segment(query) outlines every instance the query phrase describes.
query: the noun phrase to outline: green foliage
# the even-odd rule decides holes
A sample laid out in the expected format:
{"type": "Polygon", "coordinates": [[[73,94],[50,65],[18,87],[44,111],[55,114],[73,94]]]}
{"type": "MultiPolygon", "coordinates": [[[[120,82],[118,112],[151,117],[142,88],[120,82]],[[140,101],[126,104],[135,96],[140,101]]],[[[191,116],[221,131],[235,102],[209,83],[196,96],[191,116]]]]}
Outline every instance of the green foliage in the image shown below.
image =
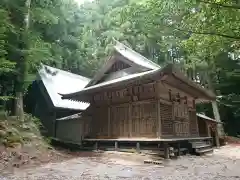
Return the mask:
{"type": "Polygon", "coordinates": [[[0,100],[5,101],[15,95],[19,75],[25,74],[20,85],[26,88],[34,78],[38,67],[42,63],[90,77],[95,73],[107,58],[112,49],[113,38],[123,42],[150,59],[162,65],[168,62],[173,62],[186,72],[190,78],[213,90],[222,97],[218,99],[222,112],[228,112],[221,115],[227,123],[227,114],[232,114],[232,119],[237,119],[240,114],[240,105],[238,99],[240,99],[239,81],[240,71],[239,59],[240,55],[240,13],[239,6],[235,1],[225,0],[210,0],[206,1],[200,0],[171,1],[163,0],[143,0],[139,1],[133,0],[96,0],[92,2],[87,1],[80,5],[71,0],[32,0],[29,15],[30,25],[27,31],[24,25],[24,20],[27,10],[24,0],[17,0],[7,1],[0,1],[0,100]],[[27,61],[23,67],[21,63],[23,59],[27,61]]]}
{"type": "Polygon", "coordinates": [[[24,119],[24,121],[19,121],[18,122],[17,117],[11,117],[7,116],[3,117],[0,118],[0,142],[4,144],[5,146],[9,147],[13,147],[16,145],[21,144],[28,143],[34,140],[41,140],[41,139],[46,142],[48,142],[48,139],[44,140],[41,135],[39,130],[42,126],[40,120],[28,114],[25,114],[24,119]]]}

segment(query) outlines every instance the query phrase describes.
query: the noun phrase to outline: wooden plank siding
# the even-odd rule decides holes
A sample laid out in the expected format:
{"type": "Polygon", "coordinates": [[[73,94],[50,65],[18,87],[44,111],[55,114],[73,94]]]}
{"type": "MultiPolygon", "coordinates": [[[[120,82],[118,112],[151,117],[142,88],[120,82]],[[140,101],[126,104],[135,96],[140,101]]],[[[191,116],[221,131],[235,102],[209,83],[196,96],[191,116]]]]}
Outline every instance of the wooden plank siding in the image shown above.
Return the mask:
{"type": "Polygon", "coordinates": [[[173,105],[169,104],[160,103],[160,112],[162,127],[162,134],[160,135],[165,136],[172,136],[173,134],[173,129],[172,116],[173,118],[172,111],[172,106],[173,105]]]}
{"type": "Polygon", "coordinates": [[[198,130],[194,98],[187,94],[162,82],[155,81],[146,84],[138,85],[134,85],[116,90],[101,92],[95,95],[94,95],[92,104],[93,110],[91,125],[91,129],[89,132],[89,136],[93,138],[104,138],[108,139],[127,138],[160,138],[187,137],[198,136],[198,130]]]}

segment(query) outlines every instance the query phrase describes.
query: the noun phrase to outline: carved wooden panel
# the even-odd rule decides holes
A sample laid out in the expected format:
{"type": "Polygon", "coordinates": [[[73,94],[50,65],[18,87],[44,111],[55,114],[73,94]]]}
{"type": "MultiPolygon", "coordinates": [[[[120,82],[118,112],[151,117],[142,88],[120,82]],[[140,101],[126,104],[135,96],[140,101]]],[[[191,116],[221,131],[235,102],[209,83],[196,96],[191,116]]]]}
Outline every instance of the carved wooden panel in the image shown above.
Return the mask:
{"type": "Polygon", "coordinates": [[[162,135],[173,135],[173,121],[172,116],[173,118],[172,110],[173,112],[172,108],[172,104],[166,104],[160,103],[160,112],[162,127],[162,135]]]}
{"type": "Polygon", "coordinates": [[[173,113],[174,117],[188,119],[188,106],[186,104],[180,103],[182,104],[176,103],[174,103],[173,109],[173,113]]]}
{"type": "Polygon", "coordinates": [[[148,99],[154,97],[155,97],[156,93],[155,95],[155,88],[156,88],[154,83],[148,83],[150,84],[146,84],[142,86],[142,90],[140,94],[139,93],[139,97],[141,100],[148,99]]]}
{"type": "Polygon", "coordinates": [[[190,136],[189,125],[188,117],[187,119],[181,118],[179,118],[175,117],[173,126],[174,136],[181,137],[186,137],[190,136]]]}
{"type": "Polygon", "coordinates": [[[114,103],[120,103],[118,104],[128,102],[131,100],[131,96],[129,94],[129,90],[126,88],[123,89],[115,91],[112,92],[112,97],[111,102],[114,103]]]}

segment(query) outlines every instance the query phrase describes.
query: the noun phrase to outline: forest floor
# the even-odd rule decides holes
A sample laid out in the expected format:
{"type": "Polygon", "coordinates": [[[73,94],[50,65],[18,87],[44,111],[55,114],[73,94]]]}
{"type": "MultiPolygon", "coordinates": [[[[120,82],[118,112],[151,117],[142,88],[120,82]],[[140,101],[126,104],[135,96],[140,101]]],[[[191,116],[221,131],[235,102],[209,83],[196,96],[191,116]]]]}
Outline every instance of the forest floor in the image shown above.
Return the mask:
{"type": "Polygon", "coordinates": [[[127,153],[113,152],[102,152],[98,153],[94,152],[83,152],[78,154],[75,158],[54,163],[50,163],[37,167],[22,168],[15,169],[12,173],[3,175],[0,174],[0,179],[6,180],[15,179],[29,179],[27,180],[36,179],[42,180],[49,179],[54,179],[65,180],[70,179],[74,180],[109,179],[129,179],[154,180],[158,179],[169,180],[226,180],[224,179],[233,180],[240,179],[240,173],[239,169],[240,165],[240,145],[227,145],[215,150],[213,154],[202,156],[182,156],[174,160],[162,160],[162,164],[158,165],[148,164],[144,164],[144,160],[148,159],[148,156],[127,153]]]}
{"type": "Polygon", "coordinates": [[[2,113],[0,113],[0,175],[12,173],[17,169],[25,169],[31,167],[36,167],[44,164],[63,161],[68,160],[72,158],[77,157],[76,153],[73,153],[68,150],[61,148],[56,148],[50,145],[49,140],[41,135],[39,128],[40,125],[38,120],[28,115],[26,115],[23,121],[19,121],[16,117],[6,116],[2,113]]]}

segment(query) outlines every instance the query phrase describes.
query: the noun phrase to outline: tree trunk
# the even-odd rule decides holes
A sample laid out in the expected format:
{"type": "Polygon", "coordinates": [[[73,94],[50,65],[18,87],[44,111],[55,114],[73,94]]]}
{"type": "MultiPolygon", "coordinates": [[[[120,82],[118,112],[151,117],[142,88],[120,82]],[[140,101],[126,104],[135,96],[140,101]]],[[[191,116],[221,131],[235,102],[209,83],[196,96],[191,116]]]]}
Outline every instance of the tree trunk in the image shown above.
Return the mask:
{"type": "Polygon", "coordinates": [[[21,92],[16,92],[15,107],[15,115],[17,115],[21,121],[24,119],[24,115],[23,104],[23,93],[21,92]]]}
{"type": "MultiPolygon", "coordinates": [[[[217,103],[217,101],[215,100],[210,103],[212,103],[212,107],[214,116],[214,119],[218,122],[219,122],[217,126],[217,131],[219,132],[217,132],[219,136],[220,137],[224,136],[224,131],[222,123],[221,125],[221,120],[219,110],[217,103]]],[[[211,75],[207,74],[207,81],[209,89],[214,92],[215,91],[211,81],[210,76],[211,75]]]]}
{"type": "Polygon", "coordinates": [[[25,81],[28,70],[27,63],[27,54],[23,51],[27,49],[28,49],[27,37],[28,35],[30,10],[31,0],[26,0],[25,2],[24,23],[24,29],[22,33],[22,39],[21,37],[22,43],[21,41],[20,47],[22,51],[21,56],[18,63],[17,62],[18,73],[19,71],[18,76],[16,80],[15,93],[16,91],[15,110],[15,115],[16,115],[21,119],[19,120],[23,120],[24,116],[23,101],[23,96],[25,89],[25,81]]]}

